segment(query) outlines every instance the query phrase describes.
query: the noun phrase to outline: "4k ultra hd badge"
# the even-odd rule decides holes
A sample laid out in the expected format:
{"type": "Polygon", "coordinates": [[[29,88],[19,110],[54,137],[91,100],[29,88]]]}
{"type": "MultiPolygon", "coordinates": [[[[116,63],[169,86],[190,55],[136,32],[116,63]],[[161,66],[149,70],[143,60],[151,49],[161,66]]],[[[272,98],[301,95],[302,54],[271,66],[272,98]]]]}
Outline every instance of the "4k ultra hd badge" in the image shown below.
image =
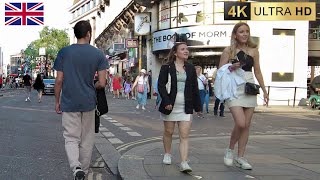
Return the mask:
{"type": "Polygon", "coordinates": [[[242,20],[265,21],[278,21],[295,20],[299,20],[316,21],[316,2],[224,2],[224,20],[242,20]]]}
{"type": "Polygon", "coordinates": [[[224,5],[224,19],[227,20],[251,20],[251,3],[245,2],[225,2],[224,5]]]}

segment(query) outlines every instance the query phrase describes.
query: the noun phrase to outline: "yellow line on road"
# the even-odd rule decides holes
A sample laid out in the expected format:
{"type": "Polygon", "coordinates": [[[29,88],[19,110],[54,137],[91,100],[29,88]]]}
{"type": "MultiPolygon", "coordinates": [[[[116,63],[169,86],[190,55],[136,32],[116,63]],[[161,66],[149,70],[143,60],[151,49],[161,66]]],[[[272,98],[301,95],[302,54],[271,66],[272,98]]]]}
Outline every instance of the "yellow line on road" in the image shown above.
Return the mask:
{"type": "Polygon", "coordinates": [[[52,112],[55,113],[55,111],[49,110],[43,110],[39,109],[27,108],[16,107],[8,106],[2,106],[2,108],[11,109],[19,110],[32,111],[48,112],[52,112]]]}

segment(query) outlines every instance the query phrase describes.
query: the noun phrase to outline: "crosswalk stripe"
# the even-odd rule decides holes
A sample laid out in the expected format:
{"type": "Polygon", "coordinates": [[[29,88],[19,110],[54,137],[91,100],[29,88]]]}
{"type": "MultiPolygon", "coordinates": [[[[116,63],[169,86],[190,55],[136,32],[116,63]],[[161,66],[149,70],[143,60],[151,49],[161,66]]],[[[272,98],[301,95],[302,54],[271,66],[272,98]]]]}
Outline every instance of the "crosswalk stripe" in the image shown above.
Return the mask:
{"type": "Polygon", "coordinates": [[[113,120],[107,120],[112,123],[117,123],[119,121],[113,120]]]}
{"type": "Polygon", "coordinates": [[[112,123],[116,126],[125,126],[121,123],[112,123]]]}
{"type": "Polygon", "coordinates": [[[100,131],[108,131],[108,129],[104,127],[100,127],[99,130],[100,131]]]}
{"type": "Polygon", "coordinates": [[[131,128],[127,127],[119,127],[121,130],[128,131],[133,130],[131,128]]]}
{"type": "Polygon", "coordinates": [[[113,118],[106,116],[102,115],[104,116],[100,116],[107,120],[111,120],[113,118]]]}
{"type": "Polygon", "coordinates": [[[136,132],[126,132],[131,136],[142,136],[142,135],[136,132]]]}
{"type": "Polygon", "coordinates": [[[109,132],[102,132],[102,134],[106,137],[114,137],[115,135],[113,133],[109,132]]]}
{"type": "Polygon", "coordinates": [[[120,139],[116,138],[109,138],[108,141],[113,144],[123,144],[123,143],[120,139]]]}

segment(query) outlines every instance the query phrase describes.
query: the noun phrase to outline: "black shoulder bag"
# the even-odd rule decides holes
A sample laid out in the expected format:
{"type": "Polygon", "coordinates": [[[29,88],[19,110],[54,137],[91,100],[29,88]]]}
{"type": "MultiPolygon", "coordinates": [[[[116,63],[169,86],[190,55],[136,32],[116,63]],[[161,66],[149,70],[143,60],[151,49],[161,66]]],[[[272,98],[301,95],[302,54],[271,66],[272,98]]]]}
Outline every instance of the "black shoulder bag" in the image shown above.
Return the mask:
{"type": "Polygon", "coordinates": [[[100,116],[106,114],[108,111],[108,105],[106,97],[104,88],[102,89],[96,89],[97,105],[96,104],[95,115],[95,133],[97,133],[99,132],[100,120],[100,116]]]}
{"type": "Polygon", "coordinates": [[[245,93],[249,95],[255,95],[260,94],[260,90],[259,92],[260,86],[258,85],[253,83],[247,82],[245,85],[245,93]]]}

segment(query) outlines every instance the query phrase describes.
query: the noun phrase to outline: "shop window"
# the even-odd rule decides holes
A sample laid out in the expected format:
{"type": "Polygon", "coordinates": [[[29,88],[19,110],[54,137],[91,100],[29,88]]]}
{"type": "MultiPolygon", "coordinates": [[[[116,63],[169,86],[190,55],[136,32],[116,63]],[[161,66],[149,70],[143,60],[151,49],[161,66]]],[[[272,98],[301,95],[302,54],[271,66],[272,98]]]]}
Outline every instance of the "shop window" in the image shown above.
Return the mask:
{"type": "Polygon", "coordinates": [[[182,26],[195,25],[204,24],[204,16],[205,18],[204,9],[204,3],[200,1],[196,1],[190,0],[192,1],[183,0],[182,1],[178,1],[178,16],[174,19],[177,21],[178,25],[178,26],[182,26]]]}
{"type": "Polygon", "coordinates": [[[166,1],[161,1],[159,5],[159,29],[165,29],[170,28],[170,1],[168,0],[164,0],[166,1]]]}
{"type": "Polygon", "coordinates": [[[288,72],[273,72],[272,75],[272,81],[275,82],[293,82],[294,80],[294,73],[288,72]]]}
{"type": "Polygon", "coordinates": [[[82,6],[81,9],[81,14],[84,14],[85,12],[85,6],[82,6]]]}
{"type": "Polygon", "coordinates": [[[90,9],[90,2],[86,4],[87,8],[87,11],[91,10],[90,9]]]}

